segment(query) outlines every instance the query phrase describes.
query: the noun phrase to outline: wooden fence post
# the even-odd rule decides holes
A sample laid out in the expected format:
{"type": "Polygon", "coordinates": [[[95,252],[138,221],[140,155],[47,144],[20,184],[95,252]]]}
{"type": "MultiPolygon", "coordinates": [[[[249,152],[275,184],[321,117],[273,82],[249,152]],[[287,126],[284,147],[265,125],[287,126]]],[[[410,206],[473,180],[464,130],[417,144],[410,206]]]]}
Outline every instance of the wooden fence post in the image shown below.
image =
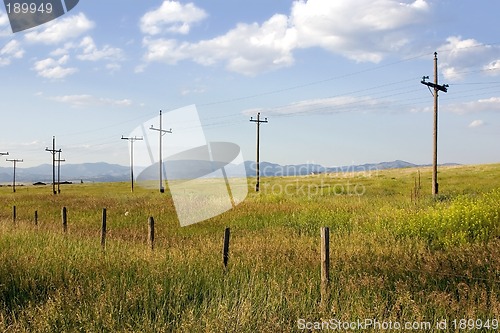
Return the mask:
{"type": "Polygon", "coordinates": [[[330,266],[329,249],[329,227],[322,227],[321,230],[321,302],[325,304],[329,299],[329,284],[330,280],[329,271],[330,266]]]}
{"type": "Polygon", "coordinates": [[[230,232],[230,228],[226,226],[224,234],[223,251],[223,260],[224,268],[228,268],[227,267],[229,256],[229,250],[230,232]]]}
{"type": "Polygon", "coordinates": [[[14,204],[13,208],[13,212],[12,210],[13,216],[13,220],[14,224],[16,222],[17,214],[16,210],[16,206],[14,204]]]}
{"type": "Polygon", "coordinates": [[[34,217],[34,223],[36,227],[38,224],[38,212],[39,211],[35,210],[34,217]]]}
{"type": "Polygon", "coordinates": [[[148,221],[148,242],[152,251],[154,248],[154,218],[151,216],[148,221]]]}
{"type": "Polygon", "coordinates": [[[67,209],[68,208],[64,207],[62,209],[62,221],[63,229],[64,233],[67,233],[67,209]]]}
{"type": "Polygon", "coordinates": [[[106,242],[106,231],[107,225],[106,227],[107,219],[107,213],[106,208],[103,208],[102,211],[102,219],[101,238],[101,246],[103,250],[105,250],[106,242]]]}

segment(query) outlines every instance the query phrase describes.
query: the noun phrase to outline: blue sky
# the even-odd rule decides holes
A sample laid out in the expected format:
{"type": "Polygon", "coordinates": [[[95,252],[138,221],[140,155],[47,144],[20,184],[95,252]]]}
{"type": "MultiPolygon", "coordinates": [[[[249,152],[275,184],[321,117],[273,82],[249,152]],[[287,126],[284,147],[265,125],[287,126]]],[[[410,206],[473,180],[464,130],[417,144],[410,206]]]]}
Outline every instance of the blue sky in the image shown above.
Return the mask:
{"type": "Polygon", "coordinates": [[[112,0],[99,2],[82,0],[70,13],[43,25],[13,35],[3,6],[0,11],[0,71],[3,81],[0,97],[0,152],[8,151],[12,158],[24,158],[23,168],[51,162],[51,155],[45,150],[54,135],[67,163],[104,162],[129,165],[128,145],[120,136],[128,135],[140,124],[157,115],[160,109],[165,112],[195,103],[208,141],[230,141],[240,145],[245,159],[255,160],[255,124],[248,121],[260,111],[270,122],[261,126],[261,159],[282,164],[316,163],[333,166],[402,159],[415,163],[432,163],[432,95],[419,81],[425,75],[433,76],[433,53],[438,50],[440,83],[450,84],[449,93],[440,95],[439,138],[439,161],[471,164],[500,162],[500,39],[497,32],[500,1],[369,0],[249,1],[152,1],[112,0]]]}

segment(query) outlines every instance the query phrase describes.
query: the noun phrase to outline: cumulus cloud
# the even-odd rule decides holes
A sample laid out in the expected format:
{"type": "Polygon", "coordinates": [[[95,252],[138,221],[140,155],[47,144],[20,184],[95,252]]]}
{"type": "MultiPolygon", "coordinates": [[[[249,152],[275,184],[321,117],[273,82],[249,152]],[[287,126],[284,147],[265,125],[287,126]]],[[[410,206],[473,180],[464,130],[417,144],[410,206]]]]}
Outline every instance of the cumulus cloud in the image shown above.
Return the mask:
{"type": "Polygon", "coordinates": [[[241,24],[224,35],[210,40],[201,41],[197,43],[180,42],[172,39],[162,39],[144,38],[143,43],[147,50],[144,58],[147,62],[158,61],[173,64],[183,60],[189,59],[201,65],[214,65],[220,62],[224,62],[229,70],[247,75],[253,75],[264,70],[279,68],[291,65],[294,60],[291,52],[295,44],[295,39],[287,28],[287,18],[283,15],[276,15],[262,25],[256,24],[241,24]]]}
{"type": "Polygon", "coordinates": [[[109,45],[105,45],[101,47],[97,46],[94,40],[91,36],[84,36],[80,42],[76,41],[66,42],[63,46],[56,49],[50,53],[51,56],[56,57],[60,57],[72,54],[75,55],[78,60],[95,62],[102,61],[108,62],[104,67],[110,71],[115,71],[121,68],[120,62],[124,60],[125,57],[122,49],[113,47],[109,45]]]}
{"type": "Polygon", "coordinates": [[[0,66],[5,66],[9,65],[12,61],[12,59],[19,59],[23,57],[25,51],[24,50],[21,46],[19,42],[15,40],[11,40],[4,46],[0,49],[0,66]]]}
{"type": "Polygon", "coordinates": [[[118,107],[128,107],[132,105],[132,101],[128,99],[123,99],[119,100],[115,99],[98,97],[92,95],[84,94],[80,94],[78,95],[67,95],[47,97],[47,99],[61,103],[68,104],[72,107],[78,108],[81,107],[111,106],[118,107]]]}
{"type": "Polygon", "coordinates": [[[470,128],[475,128],[484,126],[484,124],[485,124],[483,120],[475,120],[471,122],[468,126],[470,128]]]}
{"type": "Polygon", "coordinates": [[[396,51],[408,43],[408,32],[404,28],[421,22],[429,10],[429,6],[426,1],[422,0],[406,3],[390,0],[370,1],[366,0],[333,1],[313,0],[306,1],[294,1],[290,17],[292,28],[296,31],[299,46],[303,48],[312,47],[320,47],[354,60],[359,61],[379,62],[387,52],[396,51]]]}
{"type": "Polygon", "coordinates": [[[39,28],[25,34],[25,40],[32,43],[57,44],[78,37],[92,29],[96,24],[90,20],[82,13],[52,21],[44,25],[39,28]]]}
{"type": "Polygon", "coordinates": [[[123,57],[123,52],[121,49],[112,47],[107,45],[100,49],[97,47],[94,41],[91,36],[85,36],[82,40],[78,47],[83,51],[76,57],[80,60],[92,61],[107,60],[113,60],[111,61],[121,60],[123,57]]]}
{"type": "Polygon", "coordinates": [[[491,75],[500,75],[500,60],[498,56],[500,52],[500,47],[496,45],[485,45],[474,39],[464,39],[459,36],[452,36],[447,39],[445,44],[438,48],[440,60],[440,68],[446,80],[462,80],[467,74],[468,68],[475,68],[480,65],[491,75]]]}
{"type": "Polygon", "coordinates": [[[208,16],[205,11],[195,6],[193,3],[183,4],[177,1],[171,1],[165,0],[158,9],[146,13],[140,20],[140,28],[143,33],[151,35],[156,35],[167,32],[171,33],[186,34],[190,32],[191,25],[204,19],[208,16]]]}
{"type": "Polygon", "coordinates": [[[143,45],[146,50],[144,57],[145,62],[159,61],[171,64],[184,60],[191,60],[206,66],[223,63],[228,70],[246,75],[251,75],[292,65],[294,62],[293,51],[302,48],[319,47],[356,61],[380,62],[387,53],[399,50],[409,42],[410,36],[406,28],[421,22],[429,10],[429,4],[424,0],[417,0],[403,3],[395,0],[380,0],[375,2],[367,0],[339,0],[335,1],[313,0],[306,1],[298,0],[293,2],[290,15],[276,14],[261,24],[257,23],[249,24],[241,23],[226,33],[213,38],[196,42],[183,42],[173,39],[157,38],[151,35],[159,33],[160,29],[143,29],[149,36],[143,38],[143,45]]]}
{"type": "Polygon", "coordinates": [[[57,80],[58,79],[62,79],[77,72],[78,70],[77,68],[63,67],[68,62],[69,58],[67,54],[58,59],[50,58],[43,59],[35,62],[33,68],[39,76],[49,79],[57,80]]]}

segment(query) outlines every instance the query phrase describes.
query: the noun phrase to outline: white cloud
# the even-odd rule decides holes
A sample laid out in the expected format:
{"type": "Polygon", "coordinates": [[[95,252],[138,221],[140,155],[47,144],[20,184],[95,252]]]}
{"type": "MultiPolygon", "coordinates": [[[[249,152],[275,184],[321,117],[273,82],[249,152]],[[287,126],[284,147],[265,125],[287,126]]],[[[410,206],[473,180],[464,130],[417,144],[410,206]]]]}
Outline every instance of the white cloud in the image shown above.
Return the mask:
{"type": "Polygon", "coordinates": [[[65,55],[58,59],[51,58],[47,58],[42,60],[36,61],[33,68],[39,76],[50,79],[62,79],[77,72],[78,70],[77,68],[63,67],[69,60],[69,55],[65,55]]]}
{"type": "Polygon", "coordinates": [[[288,29],[287,17],[283,15],[276,15],[262,25],[255,24],[240,24],[234,29],[223,35],[210,40],[206,40],[195,43],[180,43],[175,40],[144,38],[143,43],[147,50],[144,58],[147,62],[158,61],[174,64],[182,60],[190,59],[204,66],[214,65],[220,62],[224,62],[229,70],[250,76],[265,71],[288,66],[293,64],[294,60],[291,52],[296,44],[292,31],[288,29]]]}
{"type": "Polygon", "coordinates": [[[79,95],[67,95],[59,96],[47,97],[47,99],[61,103],[68,104],[72,107],[78,108],[83,107],[109,106],[122,107],[128,107],[132,105],[132,101],[128,99],[124,99],[118,100],[109,98],[105,98],[97,97],[91,95],[85,94],[81,94],[79,95]]]}
{"type": "Polygon", "coordinates": [[[492,61],[483,67],[483,70],[487,71],[489,75],[499,75],[500,73],[500,59],[498,59],[493,61],[492,61]]]}
{"type": "Polygon", "coordinates": [[[1,11],[0,12],[0,27],[6,26],[10,23],[9,22],[7,14],[1,11]]]}
{"type": "Polygon", "coordinates": [[[475,120],[471,122],[468,126],[470,128],[475,128],[484,126],[484,124],[485,124],[483,120],[475,120]]]}
{"type": "Polygon", "coordinates": [[[5,46],[0,49],[0,66],[6,66],[10,64],[13,58],[14,59],[19,59],[23,57],[25,51],[24,50],[19,42],[15,40],[10,40],[5,46]]]}
{"type": "Polygon", "coordinates": [[[53,44],[57,44],[68,40],[76,38],[92,29],[96,25],[91,21],[82,13],[52,21],[45,24],[39,28],[25,34],[25,40],[34,43],[53,44]]]}
{"type": "Polygon", "coordinates": [[[422,0],[407,3],[391,0],[352,0],[336,1],[310,0],[306,1],[295,1],[292,7],[290,19],[293,27],[297,32],[299,46],[303,48],[314,47],[320,47],[354,60],[376,62],[381,61],[385,53],[398,50],[408,43],[408,32],[404,28],[422,22],[429,10],[429,6],[426,1],[422,0]]]}
{"type": "Polygon", "coordinates": [[[110,72],[114,72],[117,71],[121,69],[121,65],[120,64],[115,62],[116,63],[110,63],[106,65],[106,70],[107,68],[110,72]]]}
{"type": "Polygon", "coordinates": [[[446,105],[441,108],[445,111],[452,112],[460,114],[472,113],[483,112],[500,112],[500,97],[492,97],[487,99],[481,99],[474,101],[458,104],[446,105]]]}
{"type": "Polygon", "coordinates": [[[352,112],[366,112],[372,110],[379,110],[382,105],[387,102],[382,100],[378,100],[368,97],[343,96],[339,97],[335,97],[300,101],[283,106],[260,109],[249,109],[241,112],[246,115],[254,115],[258,112],[262,113],[266,116],[274,115],[275,116],[295,115],[316,114],[326,114],[352,112]]]}
{"type": "Polygon", "coordinates": [[[94,41],[91,36],[85,36],[82,40],[78,47],[82,49],[82,54],[80,54],[76,57],[80,60],[92,61],[107,60],[112,60],[114,61],[123,59],[123,51],[118,48],[114,48],[106,44],[102,49],[98,49],[94,41]]]}
{"type": "Polygon", "coordinates": [[[206,88],[202,87],[198,87],[200,88],[190,88],[192,89],[187,88],[181,89],[181,95],[185,96],[195,94],[201,94],[206,92],[206,88]]]}
{"type": "Polygon", "coordinates": [[[68,55],[72,49],[76,48],[78,45],[73,42],[68,42],[63,45],[63,46],[56,49],[49,54],[52,56],[58,57],[61,56],[68,55]]]}
{"type": "MultiPolygon", "coordinates": [[[[223,63],[228,70],[246,75],[252,75],[292,65],[294,62],[293,51],[297,49],[319,47],[357,61],[379,62],[387,53],[399,50],[409,42],[408,27],[422,22],[429,10],[429,4],[424,0],[403,3],[393,0],[338,0],[334,1],[314,0],[305,1],[298,0],[293,2],[290,15],[276,14],[261,24],[256,23],[248,24],[241,23],[223,35],[211,39],[194,42],[182,42],[172,39],[145,37],[142,42],[146,50],[144,57],[145,62],[160,61],[171,65],[183,60],[191,60],[205,66],[223,63]]],[[[153,28],[143,29],[146,34],[153,35],[160,33],[161,29],[151,24],[153,28]]]]}
{"type": "Polygon", "coordinates": [[[200,21],[206,18],[207,14],[204,10],[197,7],[192,3],[189,3],[184,5],[177,1],[171,1],[165,0],[158,9],[146,13],[140,20],[140,28],[143,33],[151,35],[157,35],[166,32],[184,34],[189,33],[192,24],[200,21]]]}
{"type": "Polygon", "coordinates": [[[55,58],[72,54],[75,55],[78,60],[95,62],[102,61],[107,61],[105,68],[111,71],[118,71],[121,67],[120,63],[125,57],[122,49],[113,47],[109,45],[105,45],[101,48],[98,47],[92,37],[88,36],[84,36],[80,42],[74,41],[65,43],[63,46],[56,49],[49,54],[55,58]]]}
{"type": "Polygon", "coordinates": [[[485,45],[474,39],[463,39],[459,36],[452,36],[447,39],[445,44],[438,48],[440,63],[440,68],[446,80],[462,80],[467,74],[470,68],[477,68],[479,66],[488,71],[490,75],[500,74],[500,59],[497,57],[500,52],[500,47],[495,45],[485,45]]]}
{"type": "Polygon", "coordinates": [[[12,31],[10,27],[8,18],[7,14],[1,11],[0,12],[0,37],[3,37],[8,36],[12,34],[12,31]]]}

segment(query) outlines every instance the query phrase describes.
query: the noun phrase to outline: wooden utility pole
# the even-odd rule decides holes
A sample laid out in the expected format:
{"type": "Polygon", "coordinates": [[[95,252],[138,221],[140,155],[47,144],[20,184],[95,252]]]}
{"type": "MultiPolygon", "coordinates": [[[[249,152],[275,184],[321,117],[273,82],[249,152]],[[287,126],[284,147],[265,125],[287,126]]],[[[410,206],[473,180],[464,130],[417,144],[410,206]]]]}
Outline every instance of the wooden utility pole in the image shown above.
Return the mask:
{"type": "Polygon", "coordinates": [[[16,191],[15,185],[16,183],[16,166],[18,162],[23,162],[23,160],[21,159],[6,159],[6,161],[11,162],[13,162],[13,186],[12,184],[13,189],[13,193],[17,192],[16,191]]]}
{"type": "Polygon", "coordinates": [[[152,124],[149,130],[154,130],[159,132],[159,189],[160,193],[164,193],[163,181],[162,178],[163,173],[162,152],[162,137],[167,133],[172,133],[172,129],[168,130],[163,130],[162,127],[162,112],[160,109],[160,118],[159,122],[160,124],[159,128],[154,128],[152,124]]]}
{"type": "Polygon", "coordinates": [[[449,86],[447,84],[443,85],[438,85],[438,78],[437,51],[434,54],[434,84],[425,80],[430,78],[427,76],[422,77],[421,83],[429,87],[434,98],[434,104],[433,137],[433,158],[432,181],[432,192],[433,196],[437,195],[439,191],[438,183],[437,170],[437,155],[438,147],[437,149],[438,126],[438,91],[442,91],[446,93],[449,86]],[[431,88],[433,88],[433,93],[431,89],[431,88]]]}
{"type": "Polygon", "coordinates": [[[66,161],[65,159],[61,159],[60,155],[61,151],[59,149],[58,153],[58,157],[56,161],[58,164],[57,169],[57,192],[59,195],[60,191],[60,163],[66,161]]]}
{"type": "Polygon", "coordinates": [[[134,142],[139,140],[139,141],[144,139],[141,137],[125,137],[122,135],[121,139],[126,140],[128,140],[130,143],[131,148],[130,153],[130,158],[131,178],[131,192],[135,191],[134,190],[134,176],[133,172],[134,166],[133,168],[134,158],[133,160],[134,152],[133,148],[134,146],[134,142]]]}
{"type": "Polygon", "coordinates": [[[54,196],[57,192],[55,188],[55,165],[56,161],[55,154],[61,152],[61,149],[57,150],[56,151],[55,144],[56,146],[55,140],[56,140],[54,135],[53,138],[53,144],[52,149],[49,149],[47,146],[45,150],[51,153],[52,155],[52,187],[54,196]]]}
{"type": "Polygon", "coordinates": [[[250,122],[255,122],[257,126],[257,134],[256,155],[256,186],[255,188],[256,192],[259,192],[260,184],[260,124],[263,123],[268,123],[268,121],[266,117],[265,120],[260,120],[260,112],[259,112],[256,120],[251,117],[250,122]]]}

